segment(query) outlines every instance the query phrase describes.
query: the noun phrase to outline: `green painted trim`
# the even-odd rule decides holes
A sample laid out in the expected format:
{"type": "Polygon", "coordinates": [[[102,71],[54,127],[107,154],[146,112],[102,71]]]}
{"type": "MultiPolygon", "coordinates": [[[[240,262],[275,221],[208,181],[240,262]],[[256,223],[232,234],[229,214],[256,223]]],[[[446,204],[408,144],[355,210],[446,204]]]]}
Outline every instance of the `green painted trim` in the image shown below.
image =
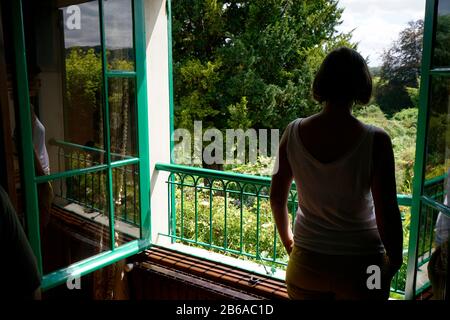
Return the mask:
{"type": "Polygon", "coordinates": [[[397,199],[399,207],[400,206],[406,206],[411,207],[412,205],[412,196],[410,195],[397,195],[397,199]]]}
{"type": "Polygon", "coordinates": [[[104,0],[100,0],[99,3],[100,33],[101,37],[102,59],[102,68],[103,96],[104,108],[103,117],[104,125],[104,137],[106,160],[108,166],[107,175],[108,203],[108,211],[110,220],[109,224],[110,230],[110,246],[111,250],[115,250],[115,221],[114,223],[115,213],[113,187],[113,181],[111,163],[111,149],[110,126],[109,101],[109,93],[108,95],[109,87],[107,73],[108,63],[106,51],[106,41],[104,21],[104,0]]]}
{"type": "Polygon", "coordinates": [[[422,293],[426,290],[431,287],[431,283],[432,282],[428,281],[426,283],[421,286],[421,287],[416,290],[416,296],[420,295],[422,293]]]}
{"type": "Polygon", "coordinates": [[[109,78],[135,78],[136,76],[136,72],[132,71],[112,71],[112,70],[106,72],[106,77],[109,78]]]}
{"type": "MultiPolygon", "coordinates": [[[[59,140],[54,140],[49,142],[51,145],[62,146],[74,149],[79,149],[90,152],[96,152],[104,154],[106,151],[101,149],[90,147],[84,146],[77,144],[59,140]]],[[[135,157],[127,155],[123,155],[115,153],[111,153],[111,155],[117,157],[121,157],[125,159],[135,159],[135,157]]]]}
{"type": "Polygon", "coordinates": [[[142,161],[138,158],[132,158],[130,159],[126,159],[113,162],[112,162],[110,167],[112,168],[116,168],[121,167],[138,164],[142,161]]]}
{"type": "MultiPolygon", "coordinates": [[[[271,177],[249,175],[232,172],[221,171],[208,169],[197,167],[192,167],[180,165],[172,164],[157,163],[155,166],[155,169],[161,171],[165,171],[173,173],[181,173],[190,175],[194,175],[207,178],[230,180],[239,182],[244,183],[248,183],[257,184],[263,186],[270,186],[271,182],[271,177]]],[[[398,204],[402,206],[411,206],[412,200],[411,195],[397,195],[398,204]]],[[[293,188],[296,186],[293,184],[293,188]]]]}
{"type": "Polygon", "coordinates": [[[171,0],[167,0],[166,5],[167,3],[167,22],[168,44],[168,65],[169,75],[168,73],[169,79],[169,101],[170,137],[171,164],[172,162],[173,164],[172,153],[174,149],[174,142],[173,138],[174,128],[174,95],[173,72],[173,50],[172,27],[172,17],[171,0]]]}
{"type": "Polygon", "coordinates": [[[40,183],[62,179],[81,175],[89,174],[108,169],[108,165],[104,164],[102,165],[97,165],[92,167],[86,168],[76,169],[62,172],[44,176],[39,176],[35,177],[34,181],[39,184],[40,183]]]}
{"type": "Polygon", "coordinates": [[[420,95],[416,147],[416,155],[414,168],[413,197],[411,215],[410,234],[408,250],[407,278],[405,290],[405,299],[412,300],[415,298],[417,259],[418,241],[421,206],[421,198],[423,191],[423,186],[425,163],[426,143],[427,139],[428,119],[429,88],[430,84],[430,72],[432,53],[434,26],[434,20],[437,2],[434,0],[427,0],[426,5],[424,30],[423,45],[423,51],[421,73],[420,95]]]}
{"type": "Polygon", "coordinates": [[[89,147],[73,143],[60,140],[50,140],[49,143],[51,145],[57,146],[66,147],[70,149],[74,149],[78,150],[78,149],[89,152],[94,152],[105,153],[105,150],[99,149],[100,148],[89,147]]]}
{"type": "Polygon", "coordinates": [[[134,34],[137,77],[137,89],[138,125],[138,146],[140,162],[140,186],[139,191],[141,215],[141,238],[151,240],[151,199],[150,195],[151,191],[150,180],[150,147],[148,121],[149,117],[147,87],[147,74],[146,51],[147,43],[145,29],[145,8],[143,0],[133,0],[134,34]]]}
{"type": "Polygon", "coordinates": [[[427,180],[424,181],[424,187],[426,186],[430,186],[436,184],[437,184],[444,181],[447,176],[447,174],[443,174],[445,175],[438,176],[431,179],[427,180]]]}
{"type": "MultiPolygon", "coordinates": [[[[193,174],[199,176],[203,177],[216,178],[241,182],[246,183],[255,183],[260,185],[269,186],[271,182],[271,177],[248,175],[239,173],[213,170],[197,167],[192,167],[180,165],[173,164],[169,164],[157,163],[155,166],[156,170],[165,171],[173,173],[193,174]]],[[[399,205],[405,206],[409,206],[411,202],[412,198],[410,195],[398,195],[399,205]]]]}
{"type": "MultiPolygon", "coordinates": [[[[168,45],[168,66],[169,88],[169,111],[170,143],[170,164],[174,163],[174,157],[173,153],[174,149],[174,94],[173,71],[173,48],[172,25],[172,11],[171,0],[167,0],[166,5],[167,23],[168,45]]],[[[169,199],[170,203],[170,208],[174,209],[176,205],[175,200],[175,187],[172,183],[170,186],[170,192],[171,198],[169,199]]],[[[174,213],[172,217],[172,222],[171,226],[172,230],[176,230],[176,216],[174,213]]],[[[171,182],[174,182],[174,178],[175,177],[171,176],[171,182]]]]}
{"type": "Polygon", "coordinates": [[[446,77],[450,77],[450,68],[438,68],[430,70],[430,75],[435,76],[446,77]]]}
{"type": "Polygon", "coordinates": [[[448,216],[450,216],[450,207],[438,202],[431,198],[426,196],[422,196],[421,199],[423,204],[425,204],[430,207],[448,216]]]}
{"type": "Polygon", "coordinates": [[[40,236],[40,225],[37,190],[36,185],[33,181],[35,180],[34,153],[34,148],[32,138],[30,101],[29,94],[25,42],[21,0],[11,1],[12,28],[14,47],[16,75],[17,95],[18,101],[20,137],[20,141],[21,183],[25,205],[25,210],[28,240],[36,257],[38,269],[42,275],[42,262],[40,236]]]}
{"type": "Polygon", "coordinates": [[[42,280],[41,289],[45,291],[65,283],[70,278],[78,276],[83,276],[131,256],[151,247],[149,241],[141,240],[135,240],[110,251],[104,252],[77,263],[73,264],[69,267],[59,270],[44,276],[42,280]]]}
{"type": "Polygon", "coordinates": [[[155,167],[158,170],[162,171],[166,171],[175,173],[194,174],[203,177],[218,178],[231,180],[240,182],[245,183],[256,183],[261,185],[270,186],[271,181],[270,177],[259,176],[255,176],[237,173],[232,172],[220,171],[202,168],[185,166],[181,165],[157,163],[155,167]]]}

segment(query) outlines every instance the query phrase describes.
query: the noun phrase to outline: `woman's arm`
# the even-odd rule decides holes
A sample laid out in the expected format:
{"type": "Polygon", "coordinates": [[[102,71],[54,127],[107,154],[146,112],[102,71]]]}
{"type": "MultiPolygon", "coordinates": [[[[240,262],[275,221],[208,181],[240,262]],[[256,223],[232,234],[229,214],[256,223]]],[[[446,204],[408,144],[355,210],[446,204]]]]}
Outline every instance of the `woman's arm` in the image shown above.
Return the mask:
{"type": "Polygon", "coordinates": [[[401,216],[397,201],[395,174],[395,164],[393,150],[391,140],[388,134],[381,130],[376,130],[374,137],[374,144],[373,165],[372,184],[371,188],[374,201],[377,224],[381,239],[385,248],[386,254],[388,256],[390,265],[392,272],[396,272],[401,267],[403,259],[403,234],[401,216]]]}
{"type": "Polygon", "coordinates": [[[275,172],[272,177],[270,193],[270,202],[272,211],[279,234],[283,244],[289,254],[290,254],[293,246],[293,235],[289,220],[287,204],[288,197],[292,182],[293,176],[291,168],[287,158],[286,147],[287,143],[286,139],[282,139],[279,147],[278,158],[278,165],[275,172]]]}

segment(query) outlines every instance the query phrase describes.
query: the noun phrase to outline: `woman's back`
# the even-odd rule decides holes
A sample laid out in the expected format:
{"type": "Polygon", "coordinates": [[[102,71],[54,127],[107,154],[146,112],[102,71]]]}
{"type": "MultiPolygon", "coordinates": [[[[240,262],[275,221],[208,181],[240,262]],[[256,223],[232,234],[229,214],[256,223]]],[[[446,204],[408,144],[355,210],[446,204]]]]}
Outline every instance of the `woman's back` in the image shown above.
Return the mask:
{"type": "Polygon", "coordinates": [[[323,163],[329,163],[338,159],[351,150],[365,130],[365,125],[353,117],[347,117],[343,118],[341,114],[328,115],[317,114],[302,120],[302,127],[299,133],[302,143],[311,154],[319,161],[323,163]]]}
{"type": "Polygon", "coordinates": [[[326,122],[319,115],[305,119],[298,119],[290,124],[286,133],[286,146],[287,156],[297,187],[299,204],[294,231],[294,241],[296,245],[320,253],[338,255],[360,255],[381,253],[384,249],[378,232],[374,210],[374,206],[370,188],[371,182],[371,175],[373,140],[374,132],[373,127],[364,125],[355,119],[347,119],[347,125],[323,126],[326,122]]]}
{"type": "Polygon", "coordinates": [[[383,130],[363,124],[351,115],[352,107],[356,104],[364,105],[369,103],[372,93],[372,79],[364,58],[353,49],[342,47],[329,53],[319,68],[313,83],[312,93],[315,100],[324,106],[321,113],[308,118],[295,120],[286,129],[279,147],[276,167],[271,181],[270,200],[274,218],[282,243],[290,255],[286,275],[286,281],[289,297],[297,299],[388,299],[390,281],[402,263],[402,228],[400,212],[397,204],[394,155],[391,140],[383,130]],[[293,178],[296,183],[299,205],[293,234],[288,211],[288,199],[293,178]],[[381,290],[371,290],[367,284],[367,267],[375,265],[381,267],[381,290]]]}

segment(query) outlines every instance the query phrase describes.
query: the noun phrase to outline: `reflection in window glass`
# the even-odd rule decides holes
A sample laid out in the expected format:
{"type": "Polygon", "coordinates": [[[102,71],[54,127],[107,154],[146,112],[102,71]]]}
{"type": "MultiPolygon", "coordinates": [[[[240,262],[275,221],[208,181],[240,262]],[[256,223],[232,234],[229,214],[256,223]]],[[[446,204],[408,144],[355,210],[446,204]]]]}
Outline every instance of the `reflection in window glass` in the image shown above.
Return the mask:
{"type": "Polygon", "coordinates": [[[106,171],[100,171],[52,181],[50,190],[47,183],[39,184],[38,189],[40,197],[39,206],[41,222],[41,236],[44,273],[46,274],[110,249],[108,195],[106,171]],[[47,197],[50,191],[52,196],[47,197]]]}
{"type": "Polygon", "coordinates": [[[109,106],[110,120],[111,148],[111,157],[113,162],[116,161],[122,160],[128,157],[133,157],[137,156],[137,146],[136,137],[137,139],[136,120],[135,87],[135,83],[134,79],[124,78],[110,78],[108,82],[109,106]]]}
{"type": "Polygon", "coordinates": [[[115,218],[116,246],[119,246],[124,243],[140,236],[140,212],[139,189],[139,172],[137,164],[123,167],[114,168],[112,173],[113,177],[113,194],[115,218]]]}
{"type": "Polygon", "coordinates": [[[448,243],[448,239],[450,228],[450,217],[436,209],[423,204],[420,216],[418,239],[418,245],[416,291],[419,291],[427,287],[430,283],[434,300],[444,300],[446,289],[448,269],[448,254],[449,250],[448,243]]]}
{"type": "Polygon", "coordinates": [[[433,65],[435,67],[450,67],[450,0],[439,0],[438,5],[438,15],[436,21],[435,44],[434,48],[433,65]]]}
{"type": "Polygon", "coordinates": [[[71,6],[57,8],[50,6],[43,6],[41,10],[46,10],[46,15],[51,16],[56,14],[60,19],[47,19],[36,21],[36,25],[47,25],[46,29],[52,32],[30,33],[35,35],[35,40],[37,51],[58,48],[53,55],[47,55],[54,60],[48,62],[45,68],[41,67],[38,75],[41,85],[36,92],[39,97],[40,104],[36,111],[43,125],[50,163],[50,173],[54,173],[89,167],[105,163],[102,102],[102,77],[101,48],[98,1],[90,1],[71,6]],[[46,48],[41,48],[40,43],[46,44],[46,48]]]}
{"type": "Polygon", "coordinates": [[[450,78],[436,77],[432,80],[430,96],[430,112],[428,128],[425,181],[424,186],[424,194],[436,201],[448,205],[448,196],[450,191],[448,180],[448,176],[450,172],[450,78]]]}
{"type": "Polygon", "coordinates": [[[108,66],[109,70],[134,71],[134,57],[133,34],[132,0],[109,0],[104,2],[104,20],[108,66]]]}

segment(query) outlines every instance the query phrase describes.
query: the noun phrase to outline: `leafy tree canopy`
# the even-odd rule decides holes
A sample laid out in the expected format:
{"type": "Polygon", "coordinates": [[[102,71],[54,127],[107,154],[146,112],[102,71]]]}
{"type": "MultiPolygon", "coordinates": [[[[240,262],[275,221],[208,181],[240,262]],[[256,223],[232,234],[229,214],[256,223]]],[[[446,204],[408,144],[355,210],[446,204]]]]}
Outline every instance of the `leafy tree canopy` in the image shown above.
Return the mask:
{"type": "Polygon", "coordinates": [[[407,27],[400,33],[398,40],[394,42],[390,48],[383,53],[383,62],[380,72],[380,81],[376,90],[376,100],[383,111],[390,115],[404,108],[414,107],[414,102],[407,88],[418,88],[418,81],[420,73],[422,50],[423,28],[423,20],[419,20],[409,22],[407,27]]]}
{"type": "Polygon", "coordinates": [[[342,10],[337,7],[338,0],[250,0],[241,1],[197,0],[181,0],[173,2],[173,44],[175,95],[175,108],[176,126],[191,129],[195,120],[202,120],[205,128],[211,126],[219,128],[283,128],[295,117],[308,115],[318,110],[319,106],[311,98],[310,90],[313,77],[323,58],[330,50],[343,45],[355,47],[350,42],[350,34],[338,34],[335,29],[340,23],[342,10]]]}

